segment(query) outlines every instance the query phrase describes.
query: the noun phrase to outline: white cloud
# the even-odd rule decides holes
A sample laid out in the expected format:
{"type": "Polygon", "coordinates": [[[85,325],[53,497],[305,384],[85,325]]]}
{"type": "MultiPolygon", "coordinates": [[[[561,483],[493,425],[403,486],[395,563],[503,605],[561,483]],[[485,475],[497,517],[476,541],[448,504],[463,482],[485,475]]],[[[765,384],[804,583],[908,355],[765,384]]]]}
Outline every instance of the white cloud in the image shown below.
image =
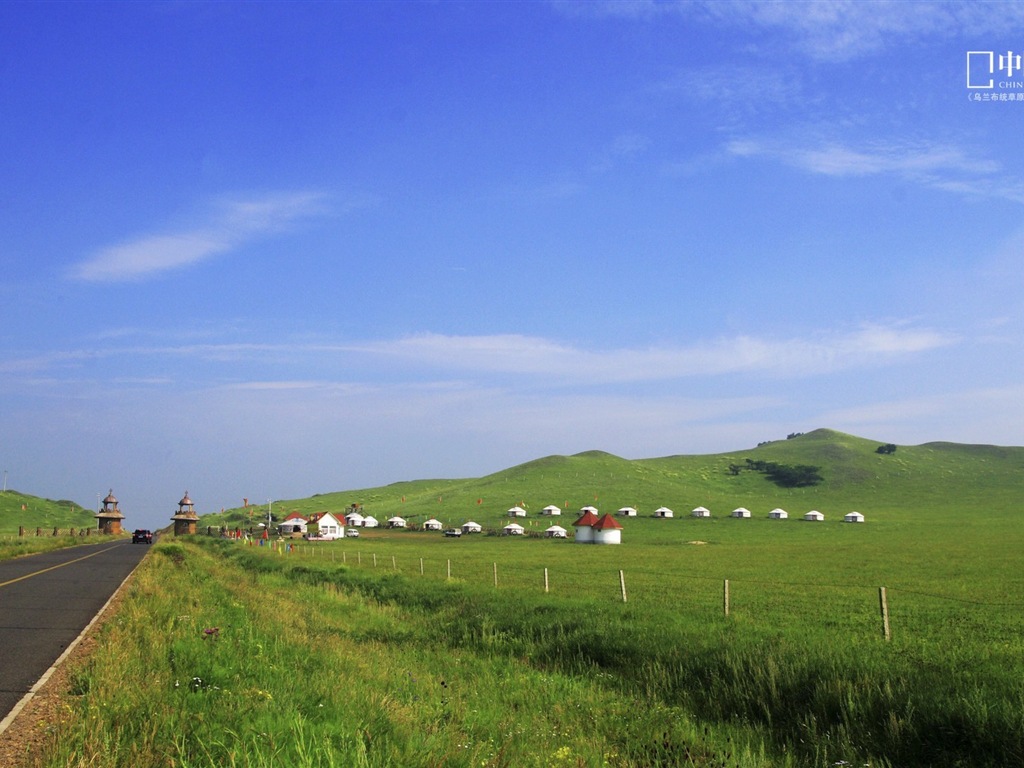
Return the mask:
{"type": "Polygon", "coordinates": [[[141,235],[129,241],[100,249],[71,269],[71,277],[85,281],[128,281],[145,279],[173,269],[190,265],[230,251],[258,237],[278,232],[298,219],[325,212],[323,195],[311,192],[297,192],[247,199],[236,199],[221,202],[209,216],[209,221],[199,226],[184,228],[180,231],[141,235]]]}
{"type": "Polygon", "coordinates": [[[616,17],[641,21],[653,21],[673,16],[721,27],[762,29],[788,36],[793,48],[818,61],[848,61],[909,40],[967,34],[975,36],[1019,27],[1024,18],[1024,7],[1016,3],[937,2],[933,0],[876,0],[870,3],[859,0],[811,0],[807,2],[780,2],[764,0],[606,0],[601,2],[579,3],[556,2],[555,6],[568,15],[616,17]]]}
{"type": "Polygon", "coordinates": [[[993,160],[969,154],[954,146],[933,143],[873,142],[863,147],[853,147],[844,143],[815,140],[766,140],[748,138],[733,140],[726,145],[726,151],[733,156],[743,158],[766,157],[814,174],[838,177],[862,177],[878,175],[896,176],[908,182],[953,193],[997,198],[1024,203],[1024,185],[1002,178],[1000,163],[993,160]]]}
{"type": "Polygon", "coordinates": [[[591,351],[540,338],[517,335],[463,336],[425,334],[392,341],[356,345],[349,348],[409,363],[471,372],[539,377],[548,382],[603,383],[647,381],[738,373],[763,373],[778,376],[806,376],[891,361],[896,357],[922,352],[956,343],[954,337],[932,330],[875,325],[844,334],[822,335],[816,338],[775,340],[741,336],[690,345],[591,351]]]}

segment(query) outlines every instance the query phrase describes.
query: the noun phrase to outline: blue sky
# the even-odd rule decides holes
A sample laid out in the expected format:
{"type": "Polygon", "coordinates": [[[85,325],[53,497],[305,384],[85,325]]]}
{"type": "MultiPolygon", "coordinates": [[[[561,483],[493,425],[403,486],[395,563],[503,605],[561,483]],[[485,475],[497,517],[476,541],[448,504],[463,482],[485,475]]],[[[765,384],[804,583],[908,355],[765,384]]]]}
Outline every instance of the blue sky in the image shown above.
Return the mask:
{"type": "Polygon", "coordinates": [[[601,449],[629,458],[738,450],[822,425],[899,445],[938,440],[1024,445],[1024,173],[1024,74],[1024,7],[1017,3],[649,2],[330,3],[0,3],[0,462],[12,489],[86,504],[113,488],[131,525],[163,526],[186,488],[201,511],[419,478],[478,476],[548,454],[601,449]],[[992,89],[968,89],[967,51],[993,52],[992,89]]]}

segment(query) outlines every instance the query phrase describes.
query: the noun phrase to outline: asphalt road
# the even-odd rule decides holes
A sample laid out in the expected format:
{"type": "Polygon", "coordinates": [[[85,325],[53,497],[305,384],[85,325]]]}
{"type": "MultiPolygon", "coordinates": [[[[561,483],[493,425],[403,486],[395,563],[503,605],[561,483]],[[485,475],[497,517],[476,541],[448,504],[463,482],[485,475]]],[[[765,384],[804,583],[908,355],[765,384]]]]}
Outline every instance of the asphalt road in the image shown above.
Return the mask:
{"type": "Polygon", "coordinates": [[[121,540],[107,543],[85,545],[0,562],[0,721],[8,714],[89,623],[149,550],[149,546],[121,540]]]}

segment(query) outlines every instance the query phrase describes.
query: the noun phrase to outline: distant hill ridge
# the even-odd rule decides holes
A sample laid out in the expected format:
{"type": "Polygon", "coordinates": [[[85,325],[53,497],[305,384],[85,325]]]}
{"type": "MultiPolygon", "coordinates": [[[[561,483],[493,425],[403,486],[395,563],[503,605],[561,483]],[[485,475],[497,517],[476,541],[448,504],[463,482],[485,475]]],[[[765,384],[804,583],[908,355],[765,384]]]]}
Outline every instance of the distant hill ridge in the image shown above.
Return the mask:
{"type": "MultiPolygon", "coordinates": [[[[478,478],[410,480],[379,487],[325,493],[302,499],[274,501],[273,511],[278,520],[291,512],[343,512],[354,503],[382,521],[396,514],[414,522],[433,516],[454,523],[470,519],[495,525],[512,505],[523,505],[532,516],[551,503],[564,508],[567,518],[588,503],[610,512],[624,506],[635,506],[643,517],[664,504],[686,515],[694,506],[705,505],[720,517],[739,505],[765,512],[772,507],[858,509],[897,512],[960,508],[982,512],[988,507],[1018,504],[1024,490],[1024,448],[934,442],[916,446],[896,446],[891,454],[877,452],[885,443],[825,428],[762,443],[750,449],[705,455],[679,455],[631,461],[600,450],[542,457],[478,478]],[[805,487],[780,487],[767,473],[750,467],[766,465],[815,468],[821,481],[805,487]]],[[[202,525],[244,525],[266,519],[266,505],[202,516],[202,525]]]]}

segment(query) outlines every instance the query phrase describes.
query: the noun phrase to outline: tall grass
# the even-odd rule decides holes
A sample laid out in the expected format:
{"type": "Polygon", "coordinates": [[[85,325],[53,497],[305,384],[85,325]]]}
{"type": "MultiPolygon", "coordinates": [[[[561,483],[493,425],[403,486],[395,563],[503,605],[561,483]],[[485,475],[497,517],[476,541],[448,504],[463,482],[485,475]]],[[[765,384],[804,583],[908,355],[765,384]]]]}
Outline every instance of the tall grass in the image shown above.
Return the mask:
{"type": "MultiPolygon", "coordinates": [[[[671,766],[867,765],[879,766],[1019,765],[1024,754],[1024,718],[1019,609],[898,592],[895,638],[887,644],[867,619],[842,620],[840,613],[870,614],[869,600],[851,599],[850,589],[833,589],[793,612],[751,598],[727,618],[712,602],[692,598],[701,588],[668,567],[667,548],[621,549],[479,539],[442,547],[435,538],[398,536],[282,552],[219,540],[158,544],[137,575],[125,606],[77,683],[75,715],[57,734],[42,765],[307,766],[671,766]],[[612,553],[666,566],[668,586],[654,599],[621,601],[616,588],[588,590],[612,553]],[[546,594],[536,579],[515,580],[542,560],[559,574],[584,573],[546,594]],[[924,619],[912,629],[899,623],[910,609],[924,619]],[[493,561],[500,556],[499,588],[493,586],[493,561]],[[457,563],[452,579],[447,579],[447,560],[457,563]]],[[[767,590],[784,605],[807,585],[767,590]]]]}

